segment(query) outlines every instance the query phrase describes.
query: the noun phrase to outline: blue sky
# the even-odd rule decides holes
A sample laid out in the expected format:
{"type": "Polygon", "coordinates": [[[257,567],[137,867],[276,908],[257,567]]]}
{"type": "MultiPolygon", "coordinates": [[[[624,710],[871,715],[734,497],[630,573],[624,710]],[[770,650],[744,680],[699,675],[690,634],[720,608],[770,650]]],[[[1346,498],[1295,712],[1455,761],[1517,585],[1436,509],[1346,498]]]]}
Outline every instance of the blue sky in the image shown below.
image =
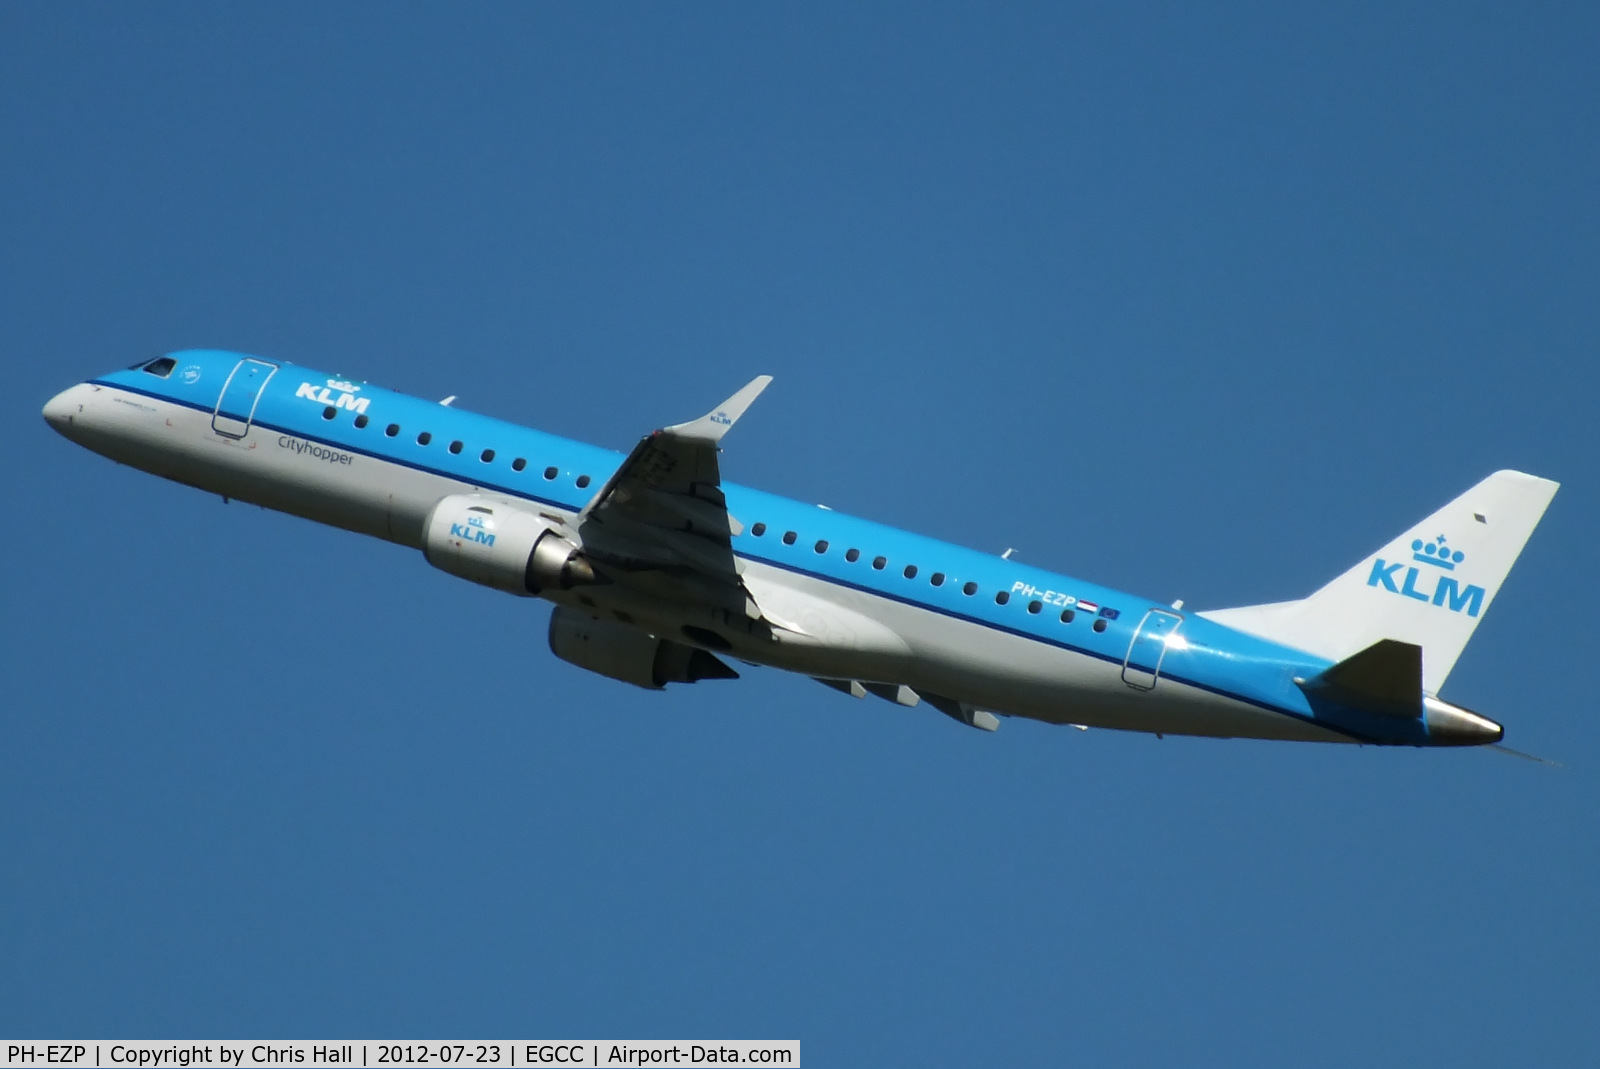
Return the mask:
{"type": "Polygon", "coordinates": [[[799,1037],[810,1065],[1578,1065],[1597,1048],[1600,760],[1594,725],[1595,352],[1600,341],[1600,15],[1583,5],[1097,6],[10,5],[0,7],[0,287],[5,499],[15,534],[0,571],[5,689],[0,746],[0,1034],[108,1037],[799,1037]],[[768,671],[653,695],[580,672],[545,650],[546,609],[450,579],[409,551],[218,499],[111,464],[54,436],[37,411],[60,388],[147,355],[199,345],[240,349],[335,371],[621,449],[653,427],[698,415],[757,372],[777,379],[727,441],[726,477],[1199,609],[1302,596],[1493,469],[1516,466],[1564,486],[1443,693],[1506,723],[1509,744],[1565,763],[1559,771],[1495,754],[1164,739],[1008,721],[996,736],[768,671]]]}

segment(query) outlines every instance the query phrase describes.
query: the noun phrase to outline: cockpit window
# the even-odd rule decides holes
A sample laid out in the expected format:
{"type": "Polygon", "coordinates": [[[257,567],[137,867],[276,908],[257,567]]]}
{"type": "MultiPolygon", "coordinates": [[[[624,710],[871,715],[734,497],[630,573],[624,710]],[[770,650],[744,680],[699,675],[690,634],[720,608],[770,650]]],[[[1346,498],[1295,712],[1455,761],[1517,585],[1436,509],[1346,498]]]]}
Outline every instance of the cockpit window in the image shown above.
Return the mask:
{"type": "Polygon", "coordinates": [[[144,364],[141,370],[161,378],[168,378],[177,363],[172,357],[162,357],[144,364]]]}

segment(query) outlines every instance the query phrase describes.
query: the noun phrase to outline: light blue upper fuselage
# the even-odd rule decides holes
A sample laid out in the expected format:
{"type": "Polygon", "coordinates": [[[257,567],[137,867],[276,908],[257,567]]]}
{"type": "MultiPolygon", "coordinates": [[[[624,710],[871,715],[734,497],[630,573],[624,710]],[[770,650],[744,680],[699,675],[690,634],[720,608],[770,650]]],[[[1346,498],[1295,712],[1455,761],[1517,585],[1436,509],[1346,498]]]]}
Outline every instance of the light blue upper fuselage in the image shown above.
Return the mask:
{"type": "MultiPolygon", "coordinates": [[[[1042,569],[728,482],[723,484],[729,512],[743,528],[731,541],[737,556],[1119,665],[1127,656],[1134,633],[1149,610],[1173,611],[1163,604],[1042,569]]],[[[323,383],[339,377],[276,360],[276,370],[248,416],[254,427],[471,484],[488,491],[577,512],[621,465],[624,454],[355,381],[357,394],[317,393],[323,383]],[[359,412],[348,400],[360,397],[359,412]]],[[[1233,630],[1192,613],[1183,613],[1182,641],[1167,646],[1159,677],[1309,722],[1356,740],[1402,744],[1424,729],[1420,723],[1340,712],[1337,723],[1317,714],[1294,679],[1312,676],[1331,662],[1233,630]]],[[[138,369],[113,372],[93,381],[210,413],[217,408],[220,388],[243,355],[227,351],[195,350],[172,353],[177,367],[164,379],[138,369]]],[[[421,532],[396,531],[395,540],[417,545],[421,532]]]]}

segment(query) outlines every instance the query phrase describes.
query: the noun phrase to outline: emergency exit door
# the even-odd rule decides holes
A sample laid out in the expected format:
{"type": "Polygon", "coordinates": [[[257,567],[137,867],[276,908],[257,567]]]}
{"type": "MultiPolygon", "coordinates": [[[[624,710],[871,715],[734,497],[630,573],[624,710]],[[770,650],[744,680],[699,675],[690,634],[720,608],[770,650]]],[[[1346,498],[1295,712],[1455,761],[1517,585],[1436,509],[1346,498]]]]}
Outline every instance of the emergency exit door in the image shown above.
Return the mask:
{"type": "Polygon", "coordinates": [[[217,434],[232,438],[242,438],[247,434],[262,391],[277,369],[277,365],[254,359],[247,358],[241,360],[232,371],[223,386],[213,416],[212,427],[217,434]]]}
{"type": "Polygon", "coordinates": [[[1131,641],[1124,663],[1122,677],[1129,686],[1142,690],[1151,690],[1156,686],[1163,660],[1172,639],[1182,622],[1182,616],[1165,610],[1151,609],[1145,615],[1131,641]]]}

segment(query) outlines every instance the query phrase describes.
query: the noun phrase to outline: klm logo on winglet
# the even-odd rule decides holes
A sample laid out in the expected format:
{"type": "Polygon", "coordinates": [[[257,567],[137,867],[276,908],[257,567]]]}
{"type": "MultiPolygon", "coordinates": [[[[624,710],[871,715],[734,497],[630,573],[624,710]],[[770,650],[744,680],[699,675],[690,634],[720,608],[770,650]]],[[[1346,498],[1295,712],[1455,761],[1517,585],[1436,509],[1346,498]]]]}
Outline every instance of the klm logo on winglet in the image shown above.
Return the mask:
{"type": "Polygon", "coordinates": [[[325,386],[320,387],[312,383],[304,382],[297,388],[295,396],[312,400],[321,404],[350,410],[358,414],[364,414],[370,403],[370,398],[355,396],[361,387],[354,383],[337,379],[328,379],[325,386]]]}
{"type": "Polygon", "coordinates": [[[490,548],[494,545],[496,536],[486,529],[487,526],[482,518],[477,516],[470,516],[465,524],[453,523],[450,528],[451,537],[460,539],[466,542],[474,542],[490,548]]]}
{"type": "Polygon", "coordinates": [[[1441,535],[1426,544],[1419,538],[1411,543],[1413,564],[1398,562],[1391,563],[1380,557],[1375,560],[1367,582],[1368,587],[1380,587],[1388,592],[1459,612],[1465,610],[1470,617],[1478,617],[1487,591],[1478,585],[1461,586],[1454,576],[1436,572],[1453,572],[1466,558],[1462,551],[1448,549],[1445,536],[1441,535]],[[1435,580],[1431,592],[1418,588],[1419,581],[1425,585],[1430,574],[1435,580]]]}

